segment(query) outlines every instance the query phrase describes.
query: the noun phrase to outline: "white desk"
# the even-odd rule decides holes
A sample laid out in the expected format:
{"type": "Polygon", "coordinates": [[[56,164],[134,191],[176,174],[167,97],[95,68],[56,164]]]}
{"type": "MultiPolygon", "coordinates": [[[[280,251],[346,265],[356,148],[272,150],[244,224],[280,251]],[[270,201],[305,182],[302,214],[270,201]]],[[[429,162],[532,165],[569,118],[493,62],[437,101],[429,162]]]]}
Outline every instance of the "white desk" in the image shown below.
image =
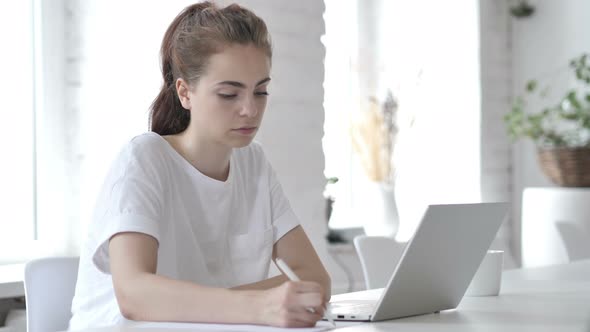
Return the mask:
{"type": "Polygon", "coordinates": [[[444,311],[439,314],[432,314],[348,327],[341,331],[451,331],[457,332],[490,331],[514,332],[519,331],[552,331],[567,332],[571,331],[586,332],[585,328],[590,321],[590,282],[571,282],[563,283],[552,281],[529,281],[518,286],[514,283],[503,288],[500,297],[465,297],[459,306],[457,310],[444,311]]]}
{"type": "Polygon", "coordinates": [[[5,298],[21,297],[25,295],[24,292],[23,279],[24,281],[24,264],[12,264],[8,265],[0,265],[0,299],[5,298]]]}
{"type": "MultiPolygon", "coordinates": [[[[552,332],[590,332],[590,260],[549,267],[506,271],[503,276],[501,295],[497,297],[465,297],[457,310],[444,311],[439,314],[431,314],[375,323],[364,323],[357,325],[340,326],[335,330],[352,332],[359,331],[413,331],[494,332],[498,331],[507,332],[517,331],[552,332]]],[[[193,331],[214,330],[219,329],[207,329],[199,324],[184,324],[184,328],[170,328],[178,325],[163,323],[156,324],[150,323],[142,327],[119,326],[85,330],[96,332],[178,332],[194,325],[193,331]]],[[[357,298],[378,297],[379,291],[345,294],[333,296],[335,301],[347,298],[357,298]]],[[[226,331],[244,331],[243,326],[229,327],[226,331]]],[[[265,327],[253,327],[253,331],[262,331],[270,329],[265,327]]]]}

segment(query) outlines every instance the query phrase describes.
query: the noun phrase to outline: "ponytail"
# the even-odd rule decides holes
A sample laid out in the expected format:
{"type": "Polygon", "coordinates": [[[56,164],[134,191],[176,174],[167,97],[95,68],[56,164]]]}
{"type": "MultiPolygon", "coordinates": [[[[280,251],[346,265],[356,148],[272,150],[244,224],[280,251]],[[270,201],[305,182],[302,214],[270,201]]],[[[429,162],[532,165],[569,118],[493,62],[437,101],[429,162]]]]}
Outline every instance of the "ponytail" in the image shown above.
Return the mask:
{"type": "Polygon", "coordinates": [[[150,130],[159,134],[160,135],[170,135],[179,133],[183,131],[187,128],[190,121],[190,111],[183,108],[176,93],[176,89],[174,84],[165,84],[152,104],[151,108],[150,123],[150,130]]]}
{"type": "Polygon", "coordinates": [[[168,28],[164,36],[160,52],[162,66],[163,84],[158,95],[153,102],[150,108],[150,117],[149,124],[150,130],[161,135],[168,135],[180,133],[186,129],[190,121],[190,111],[183,108],[177,94],[175,84],[175,78],[173,66],[173,53],[174,41],[177,37],[177,31],[180,24],[192,13],[194,15],[195,10],[202,10],[206,3],[202,3],[187,7],[175,18],[168,28]]]}

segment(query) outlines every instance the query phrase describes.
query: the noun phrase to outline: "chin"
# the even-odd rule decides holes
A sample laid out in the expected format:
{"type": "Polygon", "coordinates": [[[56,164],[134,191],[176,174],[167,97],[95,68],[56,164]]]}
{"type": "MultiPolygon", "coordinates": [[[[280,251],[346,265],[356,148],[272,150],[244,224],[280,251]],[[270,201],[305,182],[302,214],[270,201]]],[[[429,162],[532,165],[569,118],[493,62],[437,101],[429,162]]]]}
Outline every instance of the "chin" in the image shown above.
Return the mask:
{"type": "Polygon", "coordinates": [[[242,148],[248,146],[253,141],[254,137],[250,137],[252,138],[234,139],[229,142],[229,145],[233,148],[242,148]]]}

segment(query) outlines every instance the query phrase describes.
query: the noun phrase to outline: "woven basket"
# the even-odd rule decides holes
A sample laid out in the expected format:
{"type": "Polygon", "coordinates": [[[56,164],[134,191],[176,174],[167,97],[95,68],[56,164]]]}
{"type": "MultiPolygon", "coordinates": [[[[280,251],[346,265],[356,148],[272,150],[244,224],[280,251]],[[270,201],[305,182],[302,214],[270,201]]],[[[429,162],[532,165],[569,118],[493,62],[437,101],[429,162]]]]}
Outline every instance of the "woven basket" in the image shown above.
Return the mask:
{"type": "Polygon", "coordinates": [[[538,148],[538,159],[543,172],[557,185],[568,187],[590,187],[590,148],[538,148]]]}

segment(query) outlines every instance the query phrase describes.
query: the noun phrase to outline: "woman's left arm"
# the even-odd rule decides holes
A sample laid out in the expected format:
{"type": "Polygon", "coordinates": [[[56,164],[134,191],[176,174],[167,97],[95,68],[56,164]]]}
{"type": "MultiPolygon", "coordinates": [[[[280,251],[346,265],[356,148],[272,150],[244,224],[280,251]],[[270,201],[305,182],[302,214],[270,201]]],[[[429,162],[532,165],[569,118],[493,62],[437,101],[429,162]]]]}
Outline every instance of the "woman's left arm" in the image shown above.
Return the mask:
{"type": "MultiPolygon", "coordinates": [[[[323,265],[305,232],[301,226],[297,226],[291,230],[281,238],[274,244],[272,257],[274,261],[279,258],[286,262],[299,278],[304,281],[311,281],[316,282],[321,285],[325,293],[325,300],[328,301],[331,296],[331,280],[329,275],[323,265]]],[[[281,275],[258,282],[235,287],[235,289],[268,289],[278,286],[289,279],[282,274],[281,275]]]]}

